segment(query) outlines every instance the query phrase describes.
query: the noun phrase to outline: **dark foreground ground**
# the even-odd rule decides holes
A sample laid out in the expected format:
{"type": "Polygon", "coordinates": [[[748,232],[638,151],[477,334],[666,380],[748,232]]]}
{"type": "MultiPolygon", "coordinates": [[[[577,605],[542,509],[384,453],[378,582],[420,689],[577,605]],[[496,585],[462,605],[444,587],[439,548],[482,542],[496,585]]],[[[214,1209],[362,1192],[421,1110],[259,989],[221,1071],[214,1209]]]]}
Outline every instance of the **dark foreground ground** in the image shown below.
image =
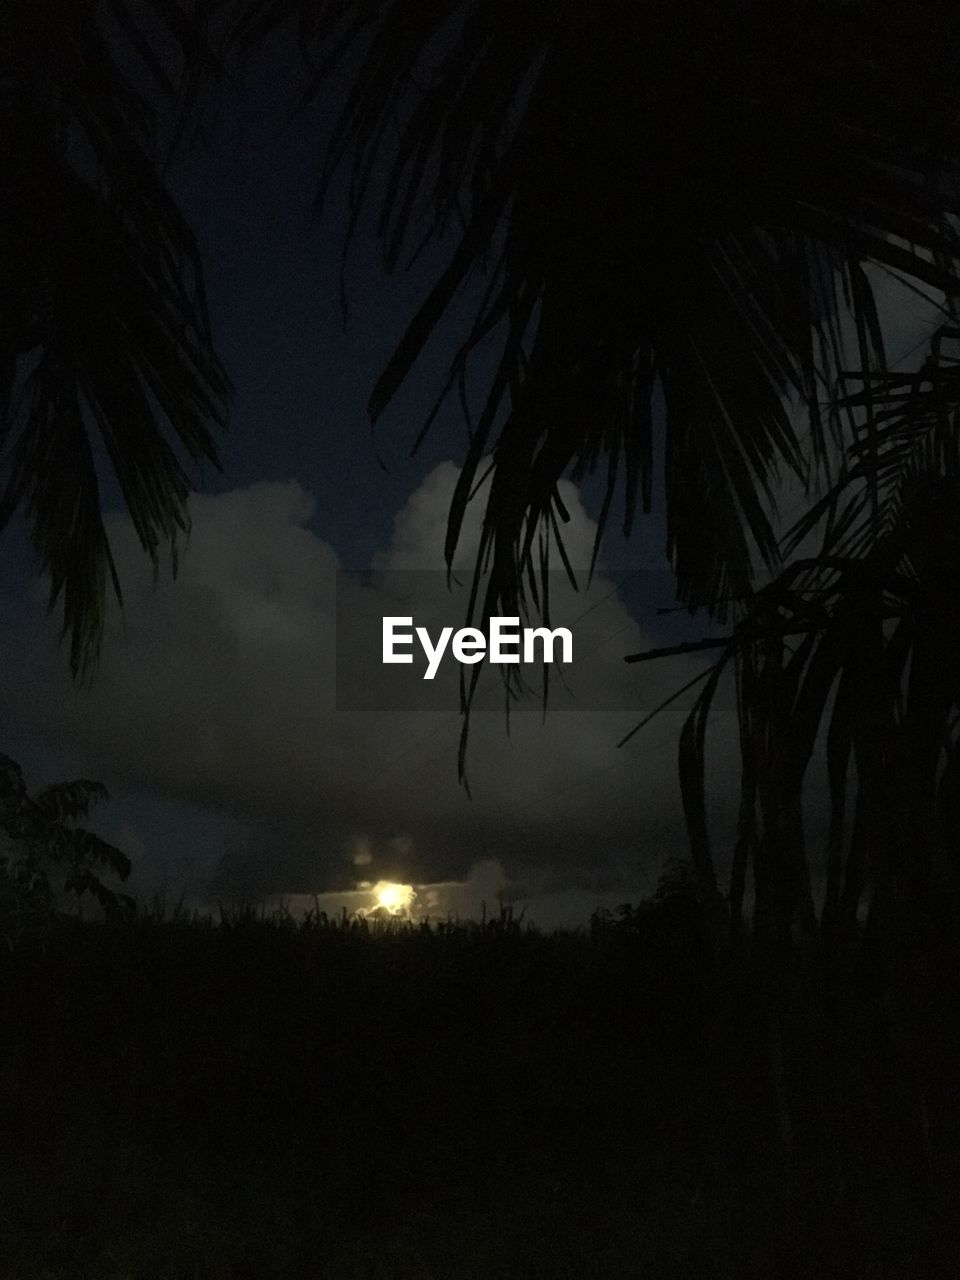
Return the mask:
{"type": "Polygon", "coordinates": [[[960,1275],[960,1034],[956,1023],[957,955],[945,944],[908,985],[854,968],[827,1016],[818,964],[798,951],[773,1018],[769,983],[753,961],[715,963],[698,938],[696,912],[668,904],[581,935],[540,935],[501,921],[481,927],[361,929],[315,919],[301,927],[243,917],[214,926],[148,917],[110,927],[64,921],[0,954],[0,1275],[18,1280],[225,1280],[289,1278],[466,1280],[713,1277],[931,1277],[960,1275]]]}

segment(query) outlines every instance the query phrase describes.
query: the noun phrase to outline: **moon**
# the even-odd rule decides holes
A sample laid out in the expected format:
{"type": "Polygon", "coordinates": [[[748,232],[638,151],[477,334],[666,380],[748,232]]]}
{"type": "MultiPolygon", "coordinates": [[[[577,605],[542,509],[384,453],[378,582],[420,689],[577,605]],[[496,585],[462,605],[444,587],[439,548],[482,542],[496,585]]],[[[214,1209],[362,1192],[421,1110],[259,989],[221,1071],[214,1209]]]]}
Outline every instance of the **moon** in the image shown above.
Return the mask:
{"type": "Polygon", "coordinates": [[[380,881],[375,885],[373,890],[378,906],[393,916],[409,909],[416,895],[413,886],[385,881],[380,881]]]}

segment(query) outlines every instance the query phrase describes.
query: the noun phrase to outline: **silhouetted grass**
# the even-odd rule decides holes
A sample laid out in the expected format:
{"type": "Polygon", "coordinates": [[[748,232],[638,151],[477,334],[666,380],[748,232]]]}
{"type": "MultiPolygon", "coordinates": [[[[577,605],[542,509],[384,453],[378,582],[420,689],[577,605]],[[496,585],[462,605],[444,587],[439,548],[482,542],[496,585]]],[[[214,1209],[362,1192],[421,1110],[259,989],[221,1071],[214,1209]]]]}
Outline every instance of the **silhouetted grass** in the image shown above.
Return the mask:
{"type": "Polygon", "coordinates": [[[949,948],[935,958],[912,1008],[924,1054],[902,1058],[881,1012],[900,995],[888,984],[871,993],[871,976],[853,974],[844,1005],[844,1058],[831,1060],[814,996],[823,986],[816,959],[797,949],[782,1023],[781,1076],[770,1076],[769,1026],[751,957],[711,959],[694,903],[679,894],[595,923],[591,932],[543,934],[504,915],[485,924],[417,924],[226,912],[215,922],[155,910],[110,927],[59,919],[0,959],[0,1116],[8,1140],[0,1169],[0,1256],[10,1277],[47,1278],[443,1277],[901,1276],[951,1274],[951,1221],[957,1217],[960,1120],[954,1086],[959,1036],[948,1006],[949,948]],[[930,1159],[921,1177],[904,1108],[917,1093],[902,1078],[906,1061],[922,1072],[930,1159]],[[785,1103],[793,1129],[785,1147],[779,1125],[785,1103]],[[830,1154],[842,1146],[842,1178],[830,1154]]]}

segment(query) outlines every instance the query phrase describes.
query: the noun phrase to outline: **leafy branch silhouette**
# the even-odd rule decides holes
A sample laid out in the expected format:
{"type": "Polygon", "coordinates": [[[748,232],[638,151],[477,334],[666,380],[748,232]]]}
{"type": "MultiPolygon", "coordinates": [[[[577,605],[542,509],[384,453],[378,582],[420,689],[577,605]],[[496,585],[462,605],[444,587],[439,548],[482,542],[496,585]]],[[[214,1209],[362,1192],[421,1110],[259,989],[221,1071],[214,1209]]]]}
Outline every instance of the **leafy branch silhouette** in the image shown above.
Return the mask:
{"type": "Polygon", "coordinates": [[[48,920],[55,914],[55,888],[50,879],[54,870],[65,874],[62,891],[76,896],[79,910],[86,894],[94,898],[108,917],[133,911],[134,899],[109,887],[100,877],[106,871],[125,881],[131,872],[130,860],[123,852],[90,830],[75,824],[86,817],[94,803],[108,799],[108,792],[101,783],[83,779],[49,785],[30,795],[20,766],[9,757],[0,753],[0,920],[4,914],[15,929],[48,920]]]}

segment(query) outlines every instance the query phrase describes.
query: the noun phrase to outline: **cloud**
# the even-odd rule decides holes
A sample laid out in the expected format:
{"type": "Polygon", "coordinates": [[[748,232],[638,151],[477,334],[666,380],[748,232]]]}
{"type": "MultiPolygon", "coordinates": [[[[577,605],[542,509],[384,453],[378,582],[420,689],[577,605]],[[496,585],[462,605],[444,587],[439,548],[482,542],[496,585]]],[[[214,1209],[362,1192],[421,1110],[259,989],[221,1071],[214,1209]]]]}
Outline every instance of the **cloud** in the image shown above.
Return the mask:
{"type": "MultiPolygon", "coordinates": [[[[38,730],[114,788],[154,795],[164,802],[227,815],[236,824],[214,881],[218,892],[242,883],[263,893],[352,887],[359,878],[425,882],[463,877],[473,864],[495,856],[513,880],[538,867],[572,886],[599,865],[612,888],[641,863],[655,872],[663,857],[683,849],[674,748],[682,703],[618,753],[616,741],[704,662],[680,659],[628,668],[621,657],[652,643],[609,584],[599,580],[590,595],[557,598],[555,622],[588,610],[574,633],[583,652],[593,654],[569,679],[584,702],[609,710],[514,714],[507,736],[499,689],[479,702],[469,740],[470,797],[457,781],[458,716],[454,682],[443,711],[337,711],[334,665],[336,553],[310,530],[314,501],[298,484],[262,483],[216,496],[195,496],[191,502],[192,532],[175,582],[163,577],[157,586],[125,516],[111,516],[109,528],[125,593],[125,608],[111,613],[97,677],[90,689],[73,689],[39,596],[4,607],[0,703],[7,715],[38,730]]],[[[447,462],[434,470],[397,515],[392,541],[379,558],[363,606],[373,618],[383,606],[379,584],[414,569],[432,592],[442,580],[442,531],[458,470],[447,462]]],[[[571,484],[563,495],[572,517],[565,534],[575,562],[588,560],[595,530],[571,484]]],[[[478,515],[463,540],[465,558],[476,544],[478,515]]],[[[417,601],[418,616],[444,603],[437,598],[417,601]]]]}
{"type": "MultiPolygon", "coordinates": [[[[593,912],[599,909],[613,910],[625,900],[622,890],[609,888],[602,884],[551,887],[534,877],[524,882],[510,882],[498,860],[489,859],[474,864],[462,880],[449,880],[415,886],[414,898],[404,914],[414,920],[474,920],[498,918],[502,908],[511,910],[514,920],[530,922],[545,930],[583,927],[593,912]]],[[[296,921],[320,911],[332,919],[345,912],[349,915],[374,912],[378,901],[374,884],[364,884],[356,890],[338,893],[276,895],[264,904],[267,910],[283,910],[296,921]]],[[[644,884],[644,891],[653,891],[653,882],[644,884]]]]}
{"type": "MultiPolygon", "coordinates": [[[[175,584],[162,575],[157,586],[127,519],[117,514],[108,521],[127,604],[111,617],[98,676],[91,690],[74,690],[39,588],[27,600],[6,598],[0,616],[0,705],[12,743],[42,734],[64,773],[100,776],[127,800],[111,835],[140,859],[173,866],[200,840],[212,845],[228,832],[225,852],[209,848],[204,865],[220,860],[213,887],[255,886],[264,892],[353,887],[359,878],[469,885],[470,867],[496,861],[505,877],[533,900],[552,895],[613,893],[637,878],[638,865],[654,876],[664,856],[685,851],[676,778],[676,736],[688,696],[618,753],[614,744],[639,718],[704,665],[691,658],[626,668],[621,655],[656,644],[616,591],[575,624],[579,651],[594,653],[572,679],[583,701],[610,711],[559,711],[560,687],[545,723],[536,711],[514,717],[507,737],[496,691],[483,696],[473,723],[468,761],[472,798],[457,783],[456,759],[459,722],[449,669],[441,680],[449,711],[337,712],[334,670],[336,553],[310,529],[316,502],[299,484],[264,484],[191,500],[193,531],[175,584]]],[[[373,583],[356,591],[356,612],[375,619],[384,604],[384,584],[421,574],[416,613],[429,617],[449,607],[442,571],[447,512],[459,469],[449,461],[434,468],[397,514],[390,542],[375,559],[373,583]]],[[[735,721],[723,700],[708,738],[709,788],[721,859],[729,841],[737,779],[735,721]]],[[[892,359],[900,359],[939,322],[935,308],[883,273],[876,273],[878,303],[892,359]]],[[[561,491],[572,517],[564,538],[574,564],[588,564],[595,530],[572,484],[561,491]]],[[[458,566],[469,568],[480,536],[476,505],[460,539],[458,566]]],[[[783,484],[777,502],[790,524],[805,505],[799,484],[783,484]]],[[[602,578],[590,597],[560,597],[557,610],[575,618],[608,588],[602,578]]],[[[650,610],[653,583],[637,593],[650,610]]]]}

